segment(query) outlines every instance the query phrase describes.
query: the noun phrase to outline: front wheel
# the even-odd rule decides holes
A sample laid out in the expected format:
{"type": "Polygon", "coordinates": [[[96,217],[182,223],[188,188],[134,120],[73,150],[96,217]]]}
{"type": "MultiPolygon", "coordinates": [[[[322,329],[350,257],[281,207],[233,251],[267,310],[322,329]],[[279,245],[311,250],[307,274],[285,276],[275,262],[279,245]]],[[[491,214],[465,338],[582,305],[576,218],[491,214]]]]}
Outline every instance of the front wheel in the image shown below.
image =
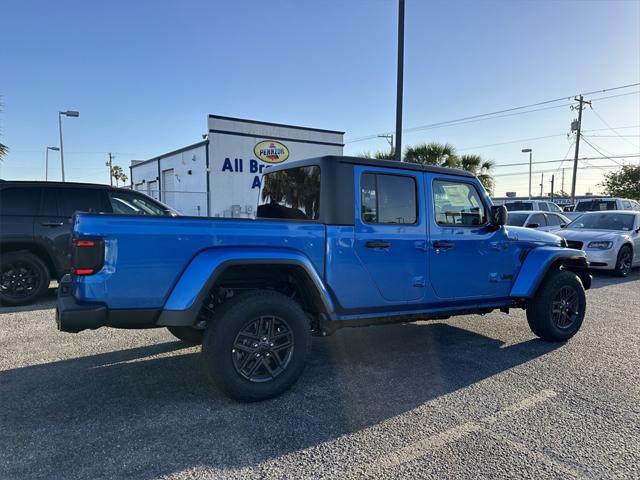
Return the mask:
{"type": "Polygon", "coordinates": [[[632,267],[632,252],[630,247],[624,244],[619,251],[614,272],[617,276],[624,277],[628,276],[631,271],[632,267]]]}
{"type": "Polygon", "coordinates": [[[584,288],[578,276],[573,271],[559,270],[551,273],[545,278],[535,297],[528,302],[526,310],[527,319],[530,327],[534,334],[547,341],[562,341],[567,340],[575,335],[581,327],[586,312],[586,301],[584,288]]]}
{"type": "Polygon", "coordinates": [[[310,327],[308,319],[298,304],[283,294],[274,291],[258,290],[235,296],[222,305],[205,330],[202,352],[206,370],[216,385],[232,398],[242,401],[260,401],[279,395],[291,387],[303,371],[310,346],[310,327]]]}

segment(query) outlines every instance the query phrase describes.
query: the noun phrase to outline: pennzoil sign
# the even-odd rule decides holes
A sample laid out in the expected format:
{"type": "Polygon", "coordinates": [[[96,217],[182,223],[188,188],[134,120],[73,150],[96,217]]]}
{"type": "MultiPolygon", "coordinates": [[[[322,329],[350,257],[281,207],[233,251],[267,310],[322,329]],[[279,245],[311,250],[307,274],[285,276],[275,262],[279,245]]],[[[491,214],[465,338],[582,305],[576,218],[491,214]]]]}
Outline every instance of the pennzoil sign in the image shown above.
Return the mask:
{"type": "Polygon", "coordinates": [[[284,162],[289,156],[289,149],[283,144],[274,140],[265,140],[256,144],[254,148],[254,152],[257,158],[267,163],[276,164],[284,162]]]}

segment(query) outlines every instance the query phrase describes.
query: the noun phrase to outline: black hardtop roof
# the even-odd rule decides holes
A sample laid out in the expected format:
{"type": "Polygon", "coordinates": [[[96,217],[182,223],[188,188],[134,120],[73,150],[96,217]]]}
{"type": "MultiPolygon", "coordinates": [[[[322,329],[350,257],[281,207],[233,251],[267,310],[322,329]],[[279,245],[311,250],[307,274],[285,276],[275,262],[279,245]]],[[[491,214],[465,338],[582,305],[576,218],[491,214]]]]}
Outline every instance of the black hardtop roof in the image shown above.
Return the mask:
{"type": "Polygon", "coordinates": [[[412,163],[391,161],[349,156],[344,156],[331,155],[327,156],[315,157],[302,160],[298,160],[270,167],[265,173],[292,168],[311,165],[321,165],[331,163],[338,163],[397,169],[428,172],[433,173],[462,176],[476,178],[473,174],[464,170],[453,168],[414,164],[412,163]]]}
{"type": "Polygon", "coordinates": [[[0,187],[16,185],[19,186],[42,186],[64,188],[99,188],[109,190],[131,190],[120,187],[116,187],[103,184],[72,182],[46,181],[13,180],[8,180],[0,179],[0,187]]]}

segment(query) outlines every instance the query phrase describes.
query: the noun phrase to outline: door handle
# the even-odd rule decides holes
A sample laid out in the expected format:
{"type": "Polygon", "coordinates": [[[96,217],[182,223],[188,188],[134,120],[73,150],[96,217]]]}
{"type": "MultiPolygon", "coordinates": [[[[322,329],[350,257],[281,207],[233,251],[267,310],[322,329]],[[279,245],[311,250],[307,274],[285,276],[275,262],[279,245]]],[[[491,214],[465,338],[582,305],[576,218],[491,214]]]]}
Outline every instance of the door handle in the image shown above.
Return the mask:
{"type": "Polygon", "coordinates": [[[368,248],[377,249],[381,249],[388,248],[392,245],[390,243],[385,241],[379,240],[372,240],[374,241],[369,241],[366,243],[366,247],[368,248]]]}
{"type": "Polygon", "coordinates": [[[444,250],[449,249],[454,247],[455,243],[450,241],[444,240],[439,240],[441,241],[437,241],[433,242],[433,247],[438,250],[444,250]]]}
{"type": "Polygon", "coordinates": [[[59,227],[64,225],[64,223],[62,222],[45,222],[41,223],[42,226],[55,227],[59,227]]]}

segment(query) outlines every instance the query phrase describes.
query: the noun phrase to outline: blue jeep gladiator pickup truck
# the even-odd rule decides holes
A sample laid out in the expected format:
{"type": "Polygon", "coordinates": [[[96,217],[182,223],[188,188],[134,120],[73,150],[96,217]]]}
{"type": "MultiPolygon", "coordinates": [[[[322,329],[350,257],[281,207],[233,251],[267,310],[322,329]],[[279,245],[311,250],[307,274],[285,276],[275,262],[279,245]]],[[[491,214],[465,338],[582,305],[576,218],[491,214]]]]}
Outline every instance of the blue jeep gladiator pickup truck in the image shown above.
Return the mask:
{"type": "Polygon", "coordinates": [[[208,374],[219,387],[233,398],[251,402],[275,396],[289,388],[302,373],[312,334],[325,336],[342,327],[445,318],[456,315],[523,308],[532,332],[547,341],[566,341],[579,330],[586,311],[585,291],[591,283],[584,251],[568,248],[560,237],[526,228],[505,226],[507,212],[503,206],[493,206],[481,183],[470,173],[453,169],[339,156],[327,156],[271,167],[263,174],[256,219],[231,219],[94,214],[76,214],[73,224],[73,272],[61,281],[56,316],[59,329],[70,333],[99,327],[134,328],[165,327],[177,337],[192,344],[202,343],[202,354],[208,374]]]}

